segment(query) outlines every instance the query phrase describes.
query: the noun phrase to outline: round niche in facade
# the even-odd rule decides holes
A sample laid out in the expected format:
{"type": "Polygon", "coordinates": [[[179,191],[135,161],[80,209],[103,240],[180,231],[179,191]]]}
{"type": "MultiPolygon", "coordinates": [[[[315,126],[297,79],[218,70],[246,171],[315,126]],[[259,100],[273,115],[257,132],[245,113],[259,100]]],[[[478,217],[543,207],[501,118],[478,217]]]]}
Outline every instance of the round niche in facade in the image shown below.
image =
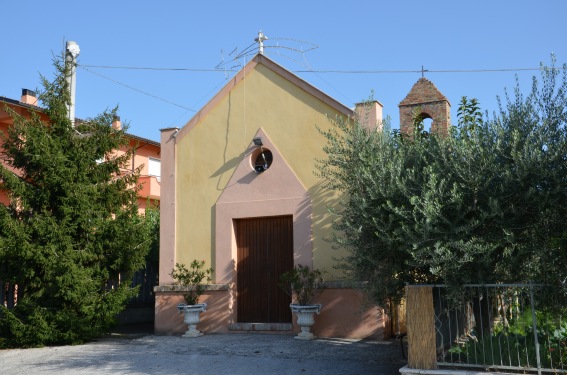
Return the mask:
{"type": "Polygon", "coordinates": [[[271,165],[273,160],[273,156],[272,152],[268,149],[264,147],[259,147],[251,154],[251,163],[253,168],[256,173],[261,173],[269,169],[271,165]]]}

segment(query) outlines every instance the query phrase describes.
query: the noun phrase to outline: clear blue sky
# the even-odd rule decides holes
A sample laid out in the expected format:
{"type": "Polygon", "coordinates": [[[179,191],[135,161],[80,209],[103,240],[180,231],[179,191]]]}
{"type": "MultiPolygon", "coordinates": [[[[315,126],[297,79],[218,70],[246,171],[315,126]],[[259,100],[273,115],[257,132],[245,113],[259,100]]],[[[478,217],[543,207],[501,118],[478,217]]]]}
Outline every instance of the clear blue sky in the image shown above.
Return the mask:
{"type": "Polygon", "coordinates": [[[455,0],[355,1],[190,1],[100,0],[87,2],[62,0],[46,1],[15,1],[1,0],[0,5],[3,33],[0,63],[0,95],[19,100],[22,88],[35,89],[40,86],[39,73],[53,78],[52,57],[64,48],[65,41],[74,40],[81,48],[77,81],[76,116],[80,118],[92,117],[119,104],[120,117],[130,125],[129,133],[159,141],[159,129],[173,126],[182,127],[234,74],[230,69],[237,69],[252,58],[250,54],[234,60],[234,56],[252,44],[260,29],[271,39],[265,42],[267,56],[347,106],[368,98],[371,92],[384,106],[384,115],[390,115],[394,129],[399,126],[398,105],[421,75],[418,71],[423,67],[430,71],[425,74],[451,102],[453,122],[461,96],[478,98],[483,110],[497,110],[496,95],[504,95],[504,88],[513,89],[517,75],[524,92],[530,89],[532,75],[540,76],[538,71],[458,72],[438,72],[434,71],[501,70],[520,68],[538,68],[541,61],[549,65],[551,52],[556,54],[558,65],[567,62],[567,0],[493,0],[459,1],[455,0]],[[109,69],[86,66],[153,68],[177,68],[183,70],[109,69]],[[214,70],[220,64],[225,69],[214,70]]]}

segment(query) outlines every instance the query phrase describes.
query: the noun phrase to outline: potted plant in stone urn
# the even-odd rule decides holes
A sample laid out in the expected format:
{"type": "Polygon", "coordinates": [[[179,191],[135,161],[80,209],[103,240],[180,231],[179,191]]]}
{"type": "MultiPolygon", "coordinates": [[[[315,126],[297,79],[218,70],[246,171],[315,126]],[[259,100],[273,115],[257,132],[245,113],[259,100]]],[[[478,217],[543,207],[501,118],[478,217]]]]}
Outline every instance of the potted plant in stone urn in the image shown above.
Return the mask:
{"type": "Polygon", "coordinates": [[[204,335],[200,331],[196,329],[196,325],[200,322],[200,313],[206,311],[207,303],[199,303],[199,298],[204,292],[203,279],[210,283],[213,270],[212,268],[205,269],[205,261],[193,260],[188,269],[184,264],[176,263],[175,268],[171,271],[170,276],[175,280],[175,284],[183,287],[185,292],[184,297],[186,303],[181,303],[177,305],[179,312],[184,314],[184,323],[188,324],[188,329],[182,337],[198,337],[204,335]]]}
{"type": "Polygon", "coordinates": [[[282,274],[280,278],[280,287],[293,299],[290,305],[291,311],[297,315],[297,323],[301,328],[301,332],[293,338],[300,340],[310,340],[315,337],[309,330],[314,323],[314,318],[315,314],[319,314],[322,307],[322,304],[312,304],[312,298],[319,293],[323,282],[322,272],[316,269],[312,269],[307,266],[298,264],[292,269],[282,274]]]}

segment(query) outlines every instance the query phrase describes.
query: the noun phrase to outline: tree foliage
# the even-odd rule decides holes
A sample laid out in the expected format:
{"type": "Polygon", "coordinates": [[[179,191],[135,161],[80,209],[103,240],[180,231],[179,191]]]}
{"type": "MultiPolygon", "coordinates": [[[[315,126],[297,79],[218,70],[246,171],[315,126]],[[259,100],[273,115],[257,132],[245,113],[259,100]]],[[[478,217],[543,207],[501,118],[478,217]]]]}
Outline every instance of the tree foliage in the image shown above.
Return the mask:
{"type": "Polygon", "coordinates": [[[3,158],[16,173],[5,167],[0,167],[2,186],[11,196],[10,206],[0,205],[0,280],[17,285],[17,304],[12,310],[0,305],[0,346],[33,346],[80,343],[107,332],[126,303],[136,292],[130,281],[134,272],[143,267],[148,248],[150,227],[137,212],[137,182],[140,171],[129,166],[133,150],[121,154],[114,153],[121,147],[127,145],[124,130],[114,130],[111,125],[115,111],[106,111],[95,118],[78,122],[74,127],[67,117],[67,105],[70,100],[65,76],[67,72],[60,59],[55,59],[56,77],[52,82],[42,77],[44,91],[38,96],[45,106],[43,112],[49,116],[49,123],[41,121],[38,112],[25,117],[12,112],[14,122],[4,137],[3,158]]]}
{"type": "Polygon", "coordinates": [[[200,296],[205,292],[205,288],[203,284],[204,279],[207,283],[212,280],[213,268],[205,268],[205,260],[200,261],[195,259],[190,264],[188,269],[184,263],[176,263],[174,269],[170,272],[170,276],[174,279],[177,285],[188,287],[187,293],[183,295],[187,305],[194,305],[198,304],[200,296]]]}
{"type": "Polygon", "coordinates": [[[477,100],[463,97],[458,110],[458,125],[451,128],[448,135],[424,134],[422,127],[414,126],[414,134],[375,131],[364,128],[359,122],[334,121],[334,127],[322,133],[327,139],[325,150],[327,158],[318,162],[318,173],[326,187],[343,193],[341,205],[331,210],[338,215],[332,240],[336,246],[350,250],[340,265],[352,279],[367,281],[368,291],[375,302],[385,307],[401,298],[406,283],[445,283],[456,288],[465,283],[486,283],[532,281],[556,284],[565,282],[567,261],[566,245],[567,221],[567,69],[555,68],[555,60],[552,56],[552,67],[541,66],[541,81],[534,77],[531,91],[524,97],[517,82],[512,97],[506,93],[504,101],[499,99],[500,109],[491,117],[482,115],[477,100]]]}
{"type": "Polygon", "coordinates": [[[324,281],[322,271],[317,269],[312,269],[306,265],[296,264],[294,268],[282,274],[279,280],[279,285],[282,290],[292,298],[292,302],[302,306],[306,306],[312,304],[312,300],[321,290],[322,285],[324,281]]]}

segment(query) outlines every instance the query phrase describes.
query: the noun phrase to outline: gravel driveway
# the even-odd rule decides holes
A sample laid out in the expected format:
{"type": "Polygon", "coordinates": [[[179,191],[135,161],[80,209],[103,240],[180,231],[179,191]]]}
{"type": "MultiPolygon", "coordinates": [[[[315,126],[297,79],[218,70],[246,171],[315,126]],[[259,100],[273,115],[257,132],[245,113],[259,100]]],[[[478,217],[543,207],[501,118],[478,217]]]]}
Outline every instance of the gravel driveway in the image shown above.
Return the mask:
{"type": "Polygon", "coordinates": [[[176,336],[162,336],[146,334],[113,335],[85,345],[28,349],[0,350],[0,373],[5,375],[20,374],[223,374],[235,375],[244,374],[323,374],[327,375],[374,374],[392,375],[399,374],[398,370],[406,364],[398,341],[375,341],[361,340],[319,339],[307,342],[295,340],[289,335],[234,333],[230,334],[212,334],[193,339],[176,336]]]}

